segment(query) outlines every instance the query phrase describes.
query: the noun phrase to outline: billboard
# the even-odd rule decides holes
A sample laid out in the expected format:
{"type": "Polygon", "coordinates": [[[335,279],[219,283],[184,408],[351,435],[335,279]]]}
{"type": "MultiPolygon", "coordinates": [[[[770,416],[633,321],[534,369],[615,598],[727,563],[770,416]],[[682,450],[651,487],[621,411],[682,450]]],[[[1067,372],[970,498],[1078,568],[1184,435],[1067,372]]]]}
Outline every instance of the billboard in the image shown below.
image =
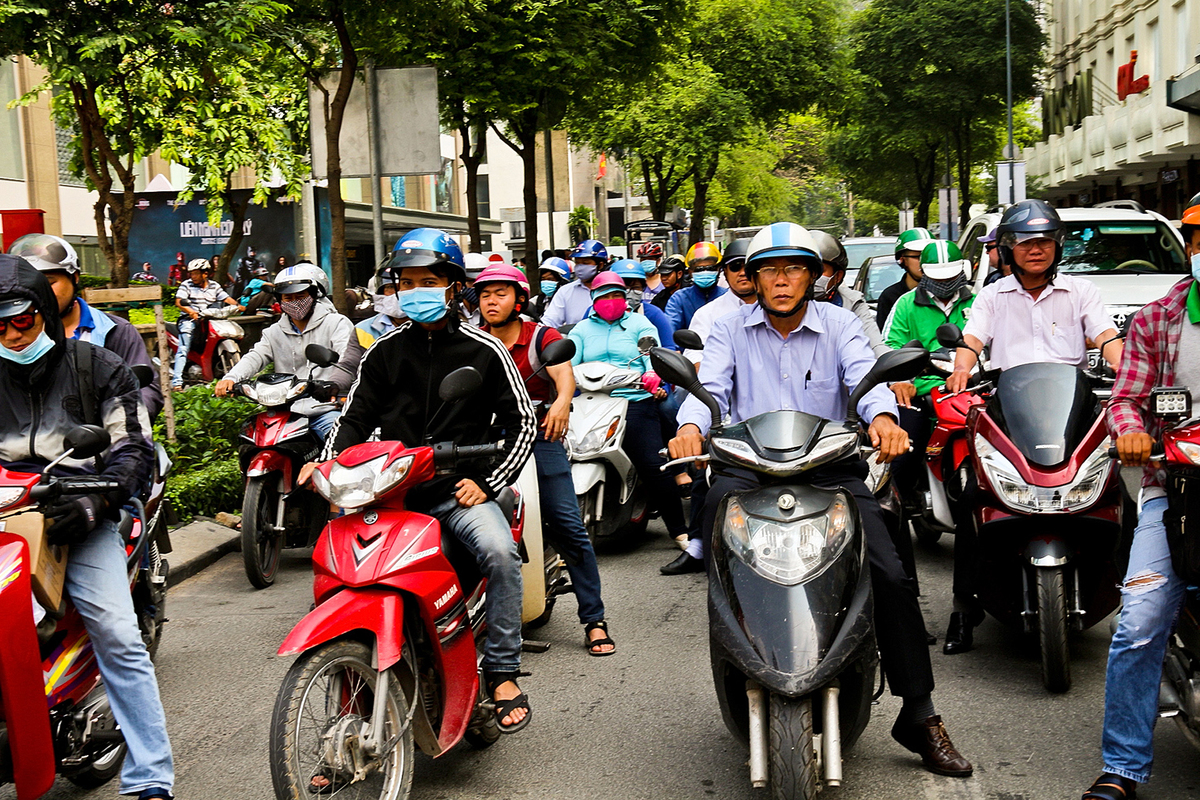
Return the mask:
{"type": "MultiPolygon", "coordinates": [[[[150,271],[162,282],[166,284],[170,265],[176,262],[176,254],[182,251],[185,263],[195,258],[209,258],[222,253],[232,233],[233,221],[227,216],[216,226],[210,225],[207,218],[206,199],[199,195],[186,202],[179,201],[175,192],[149,192],[137,194],[129,240],[130,274],[140,271],[144,263],[150,263],[150,271]]],[[[249,205],[243,227],[243,240],[234,258],[234,263],[247,253],[247,247],[255,247],[257,258],[274,272],[280,256],[289,264],[296,262],[297,203],[273,199],[265,206],[249,205]]],[[[252,190],[233,191],[235,201],[242,203],[252,190]]]]}

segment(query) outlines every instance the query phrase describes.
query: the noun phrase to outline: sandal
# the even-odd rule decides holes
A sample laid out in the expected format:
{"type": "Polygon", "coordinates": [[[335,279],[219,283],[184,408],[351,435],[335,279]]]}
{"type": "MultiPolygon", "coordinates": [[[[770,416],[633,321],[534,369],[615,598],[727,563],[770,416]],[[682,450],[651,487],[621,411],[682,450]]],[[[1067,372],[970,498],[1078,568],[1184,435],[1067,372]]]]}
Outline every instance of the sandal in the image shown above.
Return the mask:
{"type": "Polygon", "coordinates": [[[532,717],[532,711],[527,695],[522,692],[513,698],[503,701],[495,699],[495,689],[501,684],[511,680],[516,685],[516,678],[519,673],[497,673],[493,676],[489,676],[487,680],[488,691],[492,698],[497,725],[501,733],[506,734],[516,733],[528,725],[532,717]],[[521,708],[526,709],[527,713],[521,721],[507,726],[503,724],[503,719],[513,711],[521,708]]]}
{"type": "Polygon", "coordinates": [[[607,635],[608,631],[608,626],[605,620],[589,623],[585,627],[585,648],[590,656],[597,657],[609,656],[615,653],[615,641],[607,635]],[[604,637],[596,639],[590,639],[589,635],[592,630],[600,629],[606,634],[604,637]],[[597,652],[593,648],[604,645],[613,645],[613,650],[597,652]]]}
{"type": "Polygon", "coordinates": [[[1082,796],[1082,800],[1135,800],[1137,782],[1111,773],[1103,773],[1082,796]]]}

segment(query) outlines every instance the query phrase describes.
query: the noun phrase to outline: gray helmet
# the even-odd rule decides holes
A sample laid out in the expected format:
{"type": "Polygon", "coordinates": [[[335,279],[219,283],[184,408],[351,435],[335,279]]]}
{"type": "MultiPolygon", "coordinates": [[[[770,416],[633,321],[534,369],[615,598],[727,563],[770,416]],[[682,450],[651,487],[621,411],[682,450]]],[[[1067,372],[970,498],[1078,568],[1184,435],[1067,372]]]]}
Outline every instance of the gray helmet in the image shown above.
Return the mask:
{"type": "Polygon", "coordinates": [[[8,249],[9,254],[24,258],[40,272],[50,272],[61,271],[73,276],[81,272],[76,251],[68,242],[60,237],[43,233],[35,233],[19,237],[8,249]]]}
{"type": "Polygon", "coordinates": [[[810,232],[819,250],[822,261],[829,263],[836,270],[846,270],[848,266],[848,254],[838,238],[824,231],[812,230],[810,232]]]}

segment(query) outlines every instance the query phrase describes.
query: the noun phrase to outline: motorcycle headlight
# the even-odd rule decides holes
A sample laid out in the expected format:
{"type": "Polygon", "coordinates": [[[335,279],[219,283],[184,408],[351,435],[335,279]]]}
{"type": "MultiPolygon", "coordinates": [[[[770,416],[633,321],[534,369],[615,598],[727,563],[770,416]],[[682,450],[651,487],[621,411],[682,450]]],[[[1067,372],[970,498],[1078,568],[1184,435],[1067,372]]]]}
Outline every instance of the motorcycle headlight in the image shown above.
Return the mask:
{"type": "Polygon", "coordinates": [[[397,459],[384,470],[387,455],[383,455],[354,467],[347,467],[335,462],[331,467],[329,477],[325,478],[318,470],[313,473],[313,488],[334,505],[343,508],[358,508],[368,505],[392,489],[404,479],[414,460],[413,456],[407,456],[397,459]]]}
{"type": "Polygon", "coordinates": [[[5,487],[0,489],[0,508],[6,507],[14,503],[24,496],[27,490],[22,487],[5,487]]]}
{"type": "Polygon", "coordinates": [[[1200,445],[1190,442],[1176,441],[1175,446],[1193,465],[1200,466],[1200,445]]]}
{"type": "Polygon", "coordinates": [[[1096,502],[1107,484],[1113,463],[1107,452],[1112,442],[1106,437],[1089,456],[1072,482],[1057,487],[1043,487],[1031,486],[1021,477],[1014,466],[980,435],[975,435],[975,447],[987,477],[1002,503],[1017,511],[1048,513],[1066,513],[1083,509],[1096,502]]]}
{"type": "Polygon", "coordinates": [[[245,386],[243,390],[247,397],[266,407],[273,407],[286,404],[290,398],[293,384],[271,384],[259,382],[245,386]]]}
{"type": "Polygon", "coordinates": [[[585,457],[599,452],[616,433],[620,425],[620,417],[615,415],[606,427],[595,427],[581,438],[572,442],[570,449],[573,455],[585,457]]]}
{"type": "Polygon", "coordinates": [[[822,513],[785,522],[760,518],[748,514],[736,499],[729,499],[726,509],[724,531],[725,541],[736,556],[762,576],[782,584],[794,585],[816,575],[841,554],[850,538],[851,517],[846,496],[839,492],[828,508],[822,513]]]}
{"type": "Polygon", "coordinates": [[[294,399],[302,395],[307,390],[308,386],[306,381],[299,381],[292,385],[286,396],[289,401],[294,399]]]}

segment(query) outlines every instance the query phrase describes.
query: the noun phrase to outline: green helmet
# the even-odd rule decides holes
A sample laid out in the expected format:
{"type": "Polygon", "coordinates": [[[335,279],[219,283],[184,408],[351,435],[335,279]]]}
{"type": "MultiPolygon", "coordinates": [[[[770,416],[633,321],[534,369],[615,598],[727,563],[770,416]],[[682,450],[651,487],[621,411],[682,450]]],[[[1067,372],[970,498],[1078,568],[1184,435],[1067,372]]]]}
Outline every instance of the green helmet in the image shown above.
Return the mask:
{"type": "Polygon", "coordinates": [[[897,239],[894,252],[897,257],[904,251],[913,251],[920,253],[928,243],[935,241],[935,237],[925,228],[918,227],[909,229],[901,233],[897,239]]]}
{"type": "Polygon", "coordinates": [[[969,269],[969,261],[965,259],[957,245],[950,241],[939,240],[927,243],[921,251],[920,262],[923,274],[933,280],[940,281],[952,279],[961,275],[965,276],[969,269]]]}

